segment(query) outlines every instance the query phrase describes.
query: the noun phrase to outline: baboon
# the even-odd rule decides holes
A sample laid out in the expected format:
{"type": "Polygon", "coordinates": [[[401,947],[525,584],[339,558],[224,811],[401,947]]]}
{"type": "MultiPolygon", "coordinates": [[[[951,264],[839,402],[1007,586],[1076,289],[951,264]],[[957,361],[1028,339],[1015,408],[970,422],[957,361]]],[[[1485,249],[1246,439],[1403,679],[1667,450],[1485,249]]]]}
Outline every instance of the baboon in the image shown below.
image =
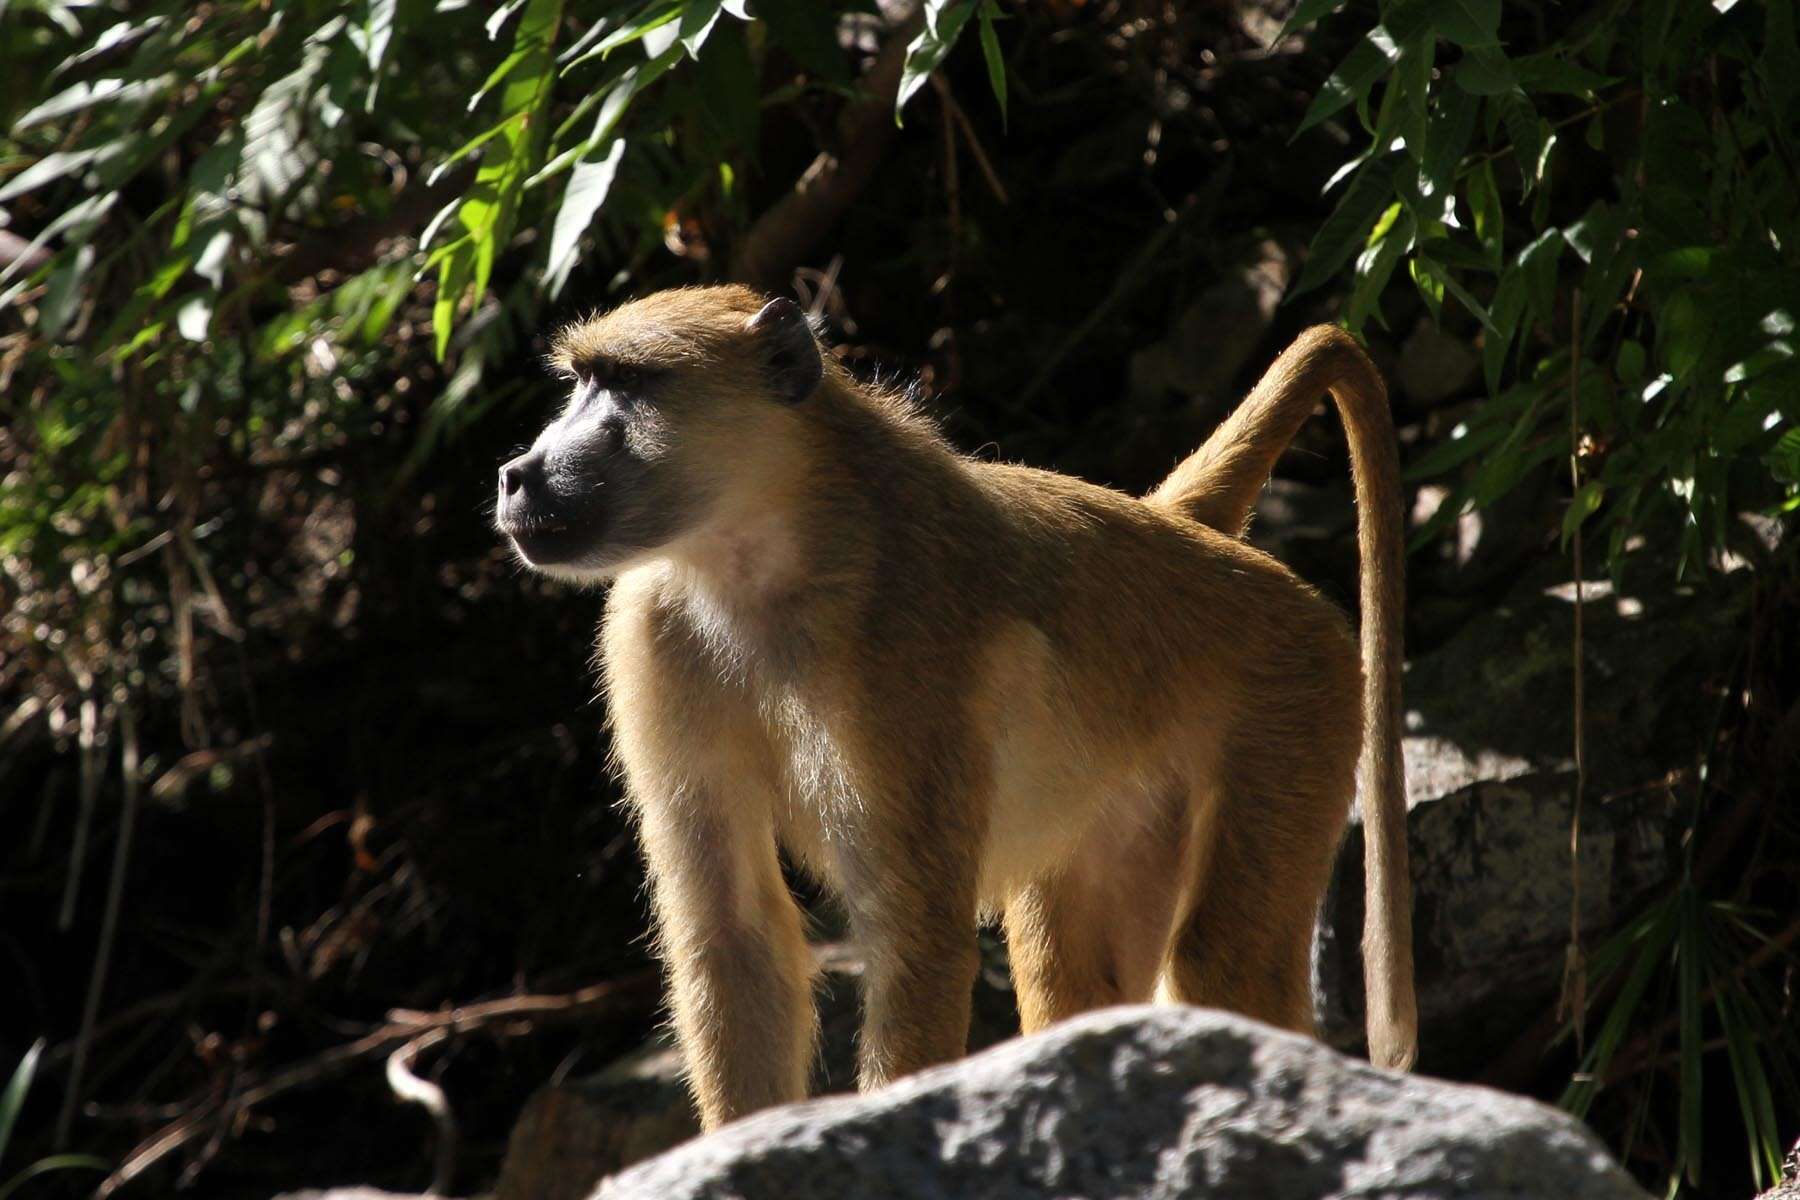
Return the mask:
{"type": "Polygon", "coordinates": [[[1208,443],[1143,499],[1046,471],[959,455],[902,395],[858,382],[826,354],[795,303],[730,285],[659,292],[561,332],[552,361],[572,382],[568,403],[526,452],[500,468],[498,524],[528,566],[571,582],[611,582],[598,646],[616,753],[650,874],[658,937],[693,1093],[706,1128],[804,1095],[815,1038],[810,955],[778,851],[836,891],[866,958],[859,1080],[864,1089],[966,1052],[980,919],[1003,922],[1025,1031],[1098,1006],[1158,998],[1223,1007],[1311,1033],[1310,952],[1316,915],[1358,787],[1368,823],[1366,969],[1370,1057],[1388,1067],[1410,1066],[1416,1041],[1399,729],[1401,534],[1395,439],[1381,379],[1349,335],[1325,326],[1305,332],[1208,443]],[[1277,455],[1328,390],[1347,427],[1360,521],[1362,654],[1338,611],[1278,562],[1237,539],[1277,455]]]}

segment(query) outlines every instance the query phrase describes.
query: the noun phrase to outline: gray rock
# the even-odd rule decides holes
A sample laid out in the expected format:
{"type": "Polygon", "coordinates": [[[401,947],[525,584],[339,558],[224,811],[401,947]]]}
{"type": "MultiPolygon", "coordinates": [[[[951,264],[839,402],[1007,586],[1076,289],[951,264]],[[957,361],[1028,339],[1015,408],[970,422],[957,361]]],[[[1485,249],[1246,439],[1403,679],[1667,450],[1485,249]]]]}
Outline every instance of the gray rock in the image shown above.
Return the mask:
{"type": "Polygon", "coordinates": [[[902,1082],[876,1094],[796,1105],[757,1115],[603,1182],[594,1200],[855,1197],[1133,1197],[1239,1196],[1275,1200],[1333,1197],[1504,1198],[1539,1197],[1642,1200],[1644,1196],[1579,1122],[1546,1106],[1486,1089],[1376,1070],[1310,1041],[1214,1010],[1128,1007],[1097,1013],[902,1082]]]}

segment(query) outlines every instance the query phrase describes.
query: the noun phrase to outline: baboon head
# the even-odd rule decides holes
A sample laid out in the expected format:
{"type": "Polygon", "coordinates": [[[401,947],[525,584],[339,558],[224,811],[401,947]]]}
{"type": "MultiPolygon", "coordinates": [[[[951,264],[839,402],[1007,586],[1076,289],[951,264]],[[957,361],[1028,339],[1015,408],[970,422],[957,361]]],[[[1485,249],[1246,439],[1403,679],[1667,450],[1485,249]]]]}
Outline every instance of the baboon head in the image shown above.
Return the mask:
{"type": "Polygon", "coordinates": [[[603,579],[705,527],[780,472],[783,459],[791,459],[804,405],[819,389],[825,366],[805,316],[791,299],[768,299],[744,287],[713,287],[663,291],[566,329],[556,338],[551,363],[572,383],[568,401],[527,451],[500,467],[496,522],[527,566],[573,580],[603,579]]]}

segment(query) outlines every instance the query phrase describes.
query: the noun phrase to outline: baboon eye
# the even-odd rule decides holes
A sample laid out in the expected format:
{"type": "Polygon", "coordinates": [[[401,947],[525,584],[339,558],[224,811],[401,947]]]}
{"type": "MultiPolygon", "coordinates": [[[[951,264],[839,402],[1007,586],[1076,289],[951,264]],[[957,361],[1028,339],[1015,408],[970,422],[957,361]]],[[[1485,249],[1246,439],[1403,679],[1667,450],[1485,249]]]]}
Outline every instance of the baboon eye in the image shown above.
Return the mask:
{"type": "Polygon", "coordinates": [[[644,382],[649,374],[643,368],[633,365],[601,360],[587,364],[583,371],[584,381],[601,388],[614,391],[634,388],[644,382]]]}

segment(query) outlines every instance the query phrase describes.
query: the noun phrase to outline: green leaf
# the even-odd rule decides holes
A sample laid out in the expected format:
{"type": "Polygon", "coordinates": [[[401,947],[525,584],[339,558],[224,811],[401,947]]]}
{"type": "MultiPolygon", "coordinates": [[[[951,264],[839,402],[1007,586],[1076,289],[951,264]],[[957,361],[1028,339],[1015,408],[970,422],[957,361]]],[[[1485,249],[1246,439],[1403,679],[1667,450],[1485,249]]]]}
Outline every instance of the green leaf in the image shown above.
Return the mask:
{"type": "Polygon", "coordinates": [[[75,317],[82,294],[82,286],[97,256],[93,244],[84,242],[66,250],[59,256],[61,265],[52,273],[39,304],[38,333],[45,339],[56,339],[75,317]]]}
{"type": "Polygon", "coordinates": [[[1386,28],[1377,25],[1355,46],[1326,81],[1308,109],[1296,131],[1297,136],[1351,104],[1366,98],[1374,83],[1386,75],[1400,57],[1399,47],[1386,28]]]}
{"type": "Polygon", "coordinates": [[[468,239],[464,238],[453,244],[441,260],[438,283],[433,310],[433,322],[435,353],[440,362],[445,358],[450,338],[454,328],[456,309],[466,288],[472,257],[467,248],[468,239]]]}
{"type": "Polygon", "coordinates": [[[39,125],[66,117],[98,105],[110,105],[126,111],[156,97],[173,86],[176,78],[173,74],[163,74],[151,79],[131,80],[112,78],[79,82],[32,108],[13,122],[12,131],[14,135],[39,125]]]}
{"type": "Polygon", "coordinates": [[[1618,81],[1617,77],[1600,74],[1583,66],[1568,56],[1568,51],[1558,48],[1513,59],[1511,65],[1519,86],[1529,94],[1557,93],[1587,95],[1618,81]]]}
{"type": "MultiPolygon", "coordinates": [[[[1634,1024],[1645,992],[1662,964],[1675,935],[1676,896],[1657,903],[1602,947],[1602,953],[1610,951],[1616,956],[1626,951],[1634,951],[1631,970],[1606,1016],[1598,1036],[1591,1042],[1580,1072],[1561,1099],[1562,1106],[1580,1119],[1585,1117],[1599,1091],[1604,1074],[1626,1033],[1634,1024]]],[[[1597,986],[1600,980],[1597,966],[1590,986],[1597,986]]]]}
{"type": "Polygon", "coordinates": [[[895,104],[895,123],[900,125],[905,104],[922,87],[953,46],[976,9],[977,0],[927,0],[926,21],[918,34],[909,45],[895,104]]]}
{"type": "Polygon", "coordinates": [[[1765,456],[1765,461],[1775,478],[1785,483],[1800,484],[1800,425],[1785,431],[1765,456]]]}
{"type": "Polygon", "coordinates": [[[722,7],[722,0],[687,0],[681,14],[678,36],[689,57],[698,60],[701,49],[717,21],[722,7]]]}
{"type": "Polygon", "coordinates": [[[365,102],[365,111],[374,112],[387,53],[394,29],[398,0],[366,0],[366,16],[358,33],[368,65],[370,81],[365,102]]]}
{"type": "Polygon", "coordinates": [[[1524,297],[1533,316],[1547,325],[1554,324],[1556,313],[1556,296],[1559,262],[1566,242],[1561,230],[1551,228],[1546,230],[1520,251],[1516,261],[1525,285],[1524,297]]]}
{"type": "Polygon", "coordinates": [[[0,1158],[3,1158],[18,1116],[35,1075],[37,1065],[46,1046],[45,1039],[39,1038],[25,1053],[15,1068],[4,1091],[0,1093],[0,1158]]]}
{"type": "Polygon", "coordinates": [[[675,21],[680,14],[680,8],[663,0],[657,0],[641,10],[631,19],[609,34],[594,47],[563,65],[562,69],[565,74],[574,68],[594,58],[605,58],[615,50],[646,37],[654,31],[675,21]]]}
{"type": "Polygon", "coordinates": [[[1455,173],[1465,154],[1479,118],[1482,100],[1458,88],[1440,88],[1436,93],[1437,105],[1427,127],[1423,159],[1419,171],[1421,193],[1428,197],[1453,193],[1455,173]]]}
{"type": "Polygon", "coordinates": [[[761,111],[758,74],[746,41],[744,25],[735,24],[713,35],[695,67],[693,80],[705,110],[715,123],[728,147],[755,148],[759,132],[761,111]]]}
{"type": "Polygon", "coordinates": [[[1515,264],[1502,272],[1489,310],[1497,333],[1486,335],[1483,345],[1483,360],[1484,378],[1490,395],[1497,394],[1500,378],[1513,343],[1518,337],[1527,302],[1525,273],[1515,264]]]}
{"type": "Polygon", "coordinates": [[[74,1169],[96,1170],[106,1172],[111,1170],[111,1164],[93,1155],[70,1153],[48,1156],[34,1161],[0,1186],[0,1200],[5,1200],[14,1195],[23,1184],[41,1175],[55,1171],[74,1169]]]}
{"type": "Polygon", "coordinates": [[[1691,888],[1682,889],[1681,921],[1677,957],[1678,971],[1679,1073],[1680,1077],[1677,1161],[1684,1166],[1688,1183],[1699,1183],[1702,1146],[1702,1064],[1704,1033],[1701,1025],[1703,936],[1699,920],[1697,898],[1691,888]]]}
{"type": "Polygon", "coordinates": [[[1635,384],[1643,380],[1647,361],[1645,351],[1641,343],[1629,340],[1620,342],[1615,359],[1615,374],[1621,383],[1635,384]]]}
{"type": "Polygon", "coordinates": [[[1310,248],[1305,266],[1289,298],[1306,293],[1333,277],[1367,239],[1378,216],[1392,201],[1393,155],[1366,164],[1357,174],[1334,210],[1321,227],[1310,248]]]}
{"type": "Polygon", "coordinates": [[[849,70],[837,39],[834,7],[805,0],[759,0],[755,7],[756,14],[766,25],[774,41],[803,67],[831,84],[846,86],[851,82],[849,70]]]}
{"type": "Polygon", "coordinates": [[[615,84],[602,103],[594,129],[588,140],[588,147],[598,146],[611,136],[634,98],[674,66],[681,56],[680,48],[672,47],[660,56],[630,69],[615,84]]]}
{"type": "MultiPolygon", "coordinates": [[[[1440,441],[1408,466],[1403,477],[1410,482],[1433,478],[1444,474],[1483,453],[1501,441],[1507,434],[1508,426],[1500,420],[1488,420],[1478,424],[1462,423],[1453,428],[1449,436],[1440,441]]],[[[1499,407],[1522,402],[1521,396],[1510,394],[1496,403],[1499,407]]]]}
{"type": "Polygon", "coordinates": [[[1432,6],[1432,25],[1438,34],[1466,48],[1498,46],[1498,29],[1501,12],[1500,0],[1441,0],[1432,6]]]}
{"type": "Polygon", "coordinates": [[[1485,161],[1467,178],[1467,197],[1470,205],[1474,233],[1490,261],[1497,266],[1504,261],[1504,215],[1491,161],[1485,161]]]}
{"type": "MultiPolygon", "coordinates": [[[[439,283],[433,313],[436,350],[440,361],[447,350],[456,310],[467,289],[479,296],[485,293],[496,257],[513,232],[520,195],[538,163],[546,124],[543,117],[557,74],[553,53],[554,40],[562,19],[563,0],[528,0],[519,22],[509,60],[517,60],[501,92],[502,119],[496,135],[486,143],[482,165],[456,213],[466,234],[433,252],[426,262],[439,265],[439,283]]],[[[667,55],[679,55],[680,49],[672,46],[667,55]]]]}
{"type": "Polygon", "coordinates": [[[1409,261],[1409,271],[1417,289],[1432,315],[1434,322],[1442,322],[1442,305],[1447,275],[1441,265],[1428,258],[1416,254],[1409,261]]]}
{"type": "Polygon", "coordinates": [[[13,261],[0,270],[0,283],[4,283],[22,271],[34,252],[65,231],[93,227],[108,213],[120,194],[114,191],[87,196],[63,211],[45,225],[24,249],[13,257],[13,261]]]}
{"type": "Polygon", "coordinates": [[[1276,41],[1280,41],[1299,28],[1313,23],[1335,11],[1343,4],[1343,0],[1300,0],[1300,2],[1286,19],[1277,34],[1276,41]]]}
{"type": "Polygon", "coordinates": [[[1518,88],[1518,81],[1510,61],[1498,45],[1470,50],[1454,70],[1454,79],[1459,88],[1473,96],[1498,96],[1518,88]]]}
{"type": "MultiPolygon", "coordinates": [[[[1420,167],[1420,180],[1432,193],[1439,189],[1423,169],[1429,151],[1428,138],[1430,89],[1436,40],[1426,33],[1405,42],[1388,87],[1398,92],[1392,99],[1397,106],[1398,129],[1410,156],[1420,167]]],[[[1378,136],[1375,140],[1379,146],[1383,139],[1378,136]]]]}
{"type": "Polygon", "coordinates": [[[1770,338],[1759,349],[1724,369],[1724,382],[1729,383],[1744,383],[1792,362],[1795,357],[1795,346],[1785,338],[1770,338]]]}
{"type": "Polygon", "coordinates": [[[578,164],[572,172],[553,225],[545,277],[549,295],[555,297],[560,293],[576,260],[580,235],[589,225],[610,191],[625,149],[625,139],[615,137],[604,158],[578,164]]]}
{"type": "Polygon", "coordinates": [[[57,151],[43,156],[0,188],[0,203],[99,163],[103,158],[116,156],[126,151],[128,143],[142,140],[127,134],[127,137],[95,147],[69,151],[57,151]]]}
{"type": "Polygon", "coordinates": [[[1443,289],[1448,291],[1464,308],[1480,322],[1491,335],[1497,335],[1499,330],[1487,308],[1478,301],[1448,270],[1440,268],[1439,272],[1443,289]]]}
{"type": "Polygon", "coordinates": [[[1413,216],[1396,200],[1376,223],[1368,244],[1358,258],[1355,269],[1355,281],[1345,314],[1345,323],[1352,332],[1359,332],[1370,317],[1385,325],[1380,308],[1380,297],[1400,259],[1414,246],[1415,222],[1413,216]]]}
{"type": "Polygon", "coordinates": [[[428,187],[436,184],[441,177],[464,158],[507,130],[508,126],[520,119],[521,114],[515,113],[503,118],[498,122],[474,137],[443,158],[428,174],[426,181],[428,187]]]}
{"type": "Polygon", "coordinates": [[[1007,125],[1007,94],[1005,65],[995,28],[995,18],[998,11],[996,0],[983,0],[980,9],[980,41],[986,63],[991,88],[1000,109],[1003,132],[1007,125]]]}
{"type": "Polygon", "coordinates": [[[1563,518],[1561,532],[1561,545],[1566,549],[1576,530],[1601,506],[1605,491],[1604,485],[1596,481],[1590,481],[1582,485],[1571,499],[1563,518]]]}

